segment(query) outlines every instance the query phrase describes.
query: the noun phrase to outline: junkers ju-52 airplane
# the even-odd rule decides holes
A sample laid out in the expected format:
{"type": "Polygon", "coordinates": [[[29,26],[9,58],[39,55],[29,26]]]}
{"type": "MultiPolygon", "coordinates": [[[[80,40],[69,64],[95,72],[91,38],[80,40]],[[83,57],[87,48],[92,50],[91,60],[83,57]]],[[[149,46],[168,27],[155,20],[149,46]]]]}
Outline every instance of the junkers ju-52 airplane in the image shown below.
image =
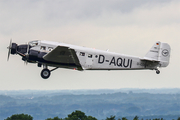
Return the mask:
{"type": "Polygon", "coordinates": [[[45,79],[49,78],[51,72],[59,68],[66,68],[83,71],[84,70],[139,70],[146,69],[155,70],[158,75],[161,72],[157,69],[160,67],[167,67],[169,63],[171,47],[166,43],[156,42],[149,51],[143,58],[125,55],[120,54],[106,51],[99,50],[83,47],[68,44],[48,41],[40,40],[32,41],[27,44],[17,45],[16,43],[12,43],[12,39],[8,48],[9,49],[8,57],[8,61],[9,59],[10,54],[16,55],[16,54],[21,56],[23,61],[31,63],[37,63],[38,68],[39,67],[43,66],[43,69],[41,73],[41,77],[45,79]],[[48,66],[54,67],[54,69],[50,70],[49,71],[48,66]]]}

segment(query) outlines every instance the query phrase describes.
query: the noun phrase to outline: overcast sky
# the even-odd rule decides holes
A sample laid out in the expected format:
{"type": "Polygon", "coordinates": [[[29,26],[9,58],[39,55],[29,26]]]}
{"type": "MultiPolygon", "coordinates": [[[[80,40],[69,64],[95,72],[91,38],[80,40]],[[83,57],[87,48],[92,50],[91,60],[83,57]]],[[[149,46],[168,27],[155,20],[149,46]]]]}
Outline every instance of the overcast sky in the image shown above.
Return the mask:
{"type": "Polygon", "coordinates": [[[0,70],[0,90],[9,90],[36,89],[40,90],[59,89],[108,89],[131,88],[180,88],[180,30],[180,0],[0,0],[0,51],[1,55],[0,70]],[[43,68],[39,68],[34,64],[29,64],[26,66],[19,56],[15,56],[11,55],[8,63],[7,60],[7,47],[11,38],[18,44],[26,43],[32,40],[45,40],[61,42],[94,48],[104,50],[109,49],[109,51],[136,56],[143,57],[156,41],[166,42],[169,43],[172,49],[170,65],[166,68],[160,69],[161,73],[159,76],[153,71],[149,70],[133,71],[86,71],[82,72],[78,71],[63,69],[59,69],[53,72],[48,80],[45,80],[40,77],[40,73],[43,68]]]}

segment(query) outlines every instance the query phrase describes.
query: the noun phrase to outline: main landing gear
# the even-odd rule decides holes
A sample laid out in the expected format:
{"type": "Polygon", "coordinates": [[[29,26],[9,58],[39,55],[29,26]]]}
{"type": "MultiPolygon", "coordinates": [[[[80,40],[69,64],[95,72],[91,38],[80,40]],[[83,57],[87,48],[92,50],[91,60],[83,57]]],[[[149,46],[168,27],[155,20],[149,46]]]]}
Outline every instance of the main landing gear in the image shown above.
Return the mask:
{"type": "Polygon", "coordinates": [[[160,74],[160,71],[158,69],[154,69],[156,70],[156,74],[160,74]]]}
{"type": "Polygon", "coordinates": [[[55,68],[51,70],[50,71],[47,67],[47,65],[43,65],[43,70],[41,72],[41,77],[44,79],[48,79],[50,76],[52,71],[53,71],[59,68],[57,67],[55,68]]]}
{"type": "Polygon", "coordinates": [[[44,79],[46,79],[50,77],[51,73],[52,72],[48,69],[43,69],[41,72],[41,77],[44,79]]]}

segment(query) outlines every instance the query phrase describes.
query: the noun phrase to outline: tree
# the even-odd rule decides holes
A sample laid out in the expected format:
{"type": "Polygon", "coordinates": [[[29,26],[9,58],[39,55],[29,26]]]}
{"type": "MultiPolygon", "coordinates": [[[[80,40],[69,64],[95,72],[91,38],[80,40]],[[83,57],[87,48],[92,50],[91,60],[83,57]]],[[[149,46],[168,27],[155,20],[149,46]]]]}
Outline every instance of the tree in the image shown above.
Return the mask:
{"type": "Polygon", "coordinates": [[[115,120],[115,116],[113,116],[111,115],[109,119],[107,116],[106,120],[115,120]]]}
{"type": "Polygon", "coordinates": [[[64,120],[62,118],[54,117],[53,119],[51,118],[45,119],[48,120],[64,120]]]}
{"type": "Polygon", "coordinates": [[[129,120],[125,117],[123,117],[122,120],[129,120]]]}
{"type": "Polygon", "coordinates": [[[94,117],[90,116],[86,116],[85,113],[77,110],[76,111],[71,113],[72,114],[69,114],[67,118],[64,119],[66,120],[98,120],[94,117]]]}
{"type": "Polygon", "coordinates": [[[177,120],[180,120],[180,118],[179,116],[177,120]]]}
{"type": "Polygon", "coordinates": [[[88,116],[86,120],[99,120],[95,118],[96,117],[88,116]]]}
{"type": "Polygon", "coordinates": [[[83,112],[76,110],[76,111],[71,113],[71,114],[68,115],[68,118],[64,118],[67,120],[85,120],[87,117],[84,112],[83,112]]]}
{"type": "Polygon", "coordinates": [[[139,117],[137,116],[135,116],[133,120],[139,120],[139,117]]]}
{"type": "Polygon", "coordinates": [[[11,115],[13,116],[9,117],[6,119],[4,120],[33,120],[33,117],[29,115],[25,114],[14,114],[16,115],[11,115]]]}

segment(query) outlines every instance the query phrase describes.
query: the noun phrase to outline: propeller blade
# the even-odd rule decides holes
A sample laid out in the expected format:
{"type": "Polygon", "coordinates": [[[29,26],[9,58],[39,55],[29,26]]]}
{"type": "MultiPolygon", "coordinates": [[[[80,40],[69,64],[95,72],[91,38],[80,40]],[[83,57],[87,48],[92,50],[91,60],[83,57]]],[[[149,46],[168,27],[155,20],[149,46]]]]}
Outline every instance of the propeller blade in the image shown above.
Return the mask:
{"type": "Polygon", "coordinates": [[[27,65],[28,63],[26,59],[24,62],[24,65],[27,65]]]}
{"type": "Polygon", "coordinates": [[[29,48],[29,41],[28,44],[26,45],[28,45],[27,49],[27,53],[26,53],[28,56],[29,48]]]}
{"type": "Polygon", "coordinates": [[[27,66],[28,62],[28,61],[26,60],[25,62],[27,66]]]}
{"type": "Polygon", "coordinates": [[[7,60],[8,62],[11,52],[12,42],[12,38],[10,41],[10,43],[9,47],[6,48],[10,49],[8,51],[8,55],[7,60]]]}
{"type": "Polygon", "coordinates": [[[27,66],[28,62],[29,54],[28,55],[29,47],[29,43],[27,43],[27,51],[24,56],[26,60],[25,59],[24,64],[26,64],[27,66]]]}

